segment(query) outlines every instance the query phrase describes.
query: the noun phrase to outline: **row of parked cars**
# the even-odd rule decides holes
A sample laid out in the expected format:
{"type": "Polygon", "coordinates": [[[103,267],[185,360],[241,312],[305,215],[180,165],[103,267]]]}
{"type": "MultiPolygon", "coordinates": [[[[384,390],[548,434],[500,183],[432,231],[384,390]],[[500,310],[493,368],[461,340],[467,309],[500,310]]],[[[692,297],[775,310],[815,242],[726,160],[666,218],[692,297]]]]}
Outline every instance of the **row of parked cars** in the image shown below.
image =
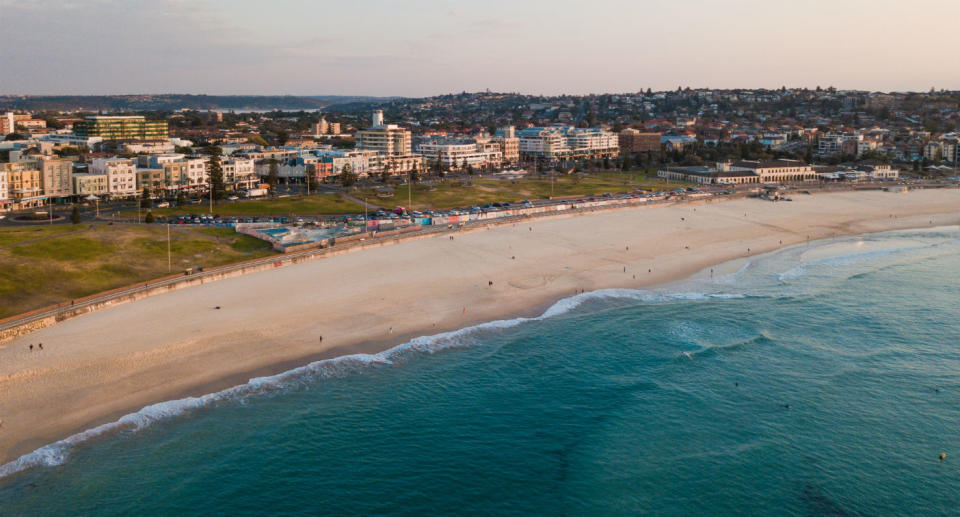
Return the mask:
{"type": "Polygon", "coordinates": [[[234,217],[236,216],[223,217],[219,214],[211,215],[206,215],[191,214],[172,216],[159,221],[174,224],[229,224],[246,223],[269,222],[281,224],[286,224],[290,222],[289,217],[234,217]]]}

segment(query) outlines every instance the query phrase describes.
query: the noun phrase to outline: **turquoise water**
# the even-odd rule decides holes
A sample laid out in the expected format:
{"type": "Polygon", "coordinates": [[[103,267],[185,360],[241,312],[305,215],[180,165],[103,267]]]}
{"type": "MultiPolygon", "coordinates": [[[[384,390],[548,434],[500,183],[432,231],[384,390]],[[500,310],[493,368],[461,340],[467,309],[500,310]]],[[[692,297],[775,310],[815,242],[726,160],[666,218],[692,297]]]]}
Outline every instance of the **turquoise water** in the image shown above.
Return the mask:
{"type": "Polygon", "coordinates": [[[440,515],[956,515],[960,502],[960,246],[956,227],[818,242],[735,264],[658,291],[601,291],[561,301],[540,318],[499,322],[455,333],[419,339],[383,354],[324,362],[206,397],[156,405],[111,426],[42,449],[0,469],[0,515],[440,515]]]}

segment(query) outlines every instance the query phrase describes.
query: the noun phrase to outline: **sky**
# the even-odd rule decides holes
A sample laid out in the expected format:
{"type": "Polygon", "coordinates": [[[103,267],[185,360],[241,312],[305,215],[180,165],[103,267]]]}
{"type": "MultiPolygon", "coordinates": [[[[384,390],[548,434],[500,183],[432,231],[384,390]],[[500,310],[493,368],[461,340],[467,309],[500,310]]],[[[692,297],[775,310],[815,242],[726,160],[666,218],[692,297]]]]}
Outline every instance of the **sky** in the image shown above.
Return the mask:
{"type": "Polygon", "coordinates": [[[960,63],[956,55],[960,0],[494,0],[474,1],[404,0],[0,0],[0,94],[123,94],[152,93],[419,96],[486,90],[544,95],[633,92],[643,89],[825,87],[882,91],[960,90],[960,63]]]}

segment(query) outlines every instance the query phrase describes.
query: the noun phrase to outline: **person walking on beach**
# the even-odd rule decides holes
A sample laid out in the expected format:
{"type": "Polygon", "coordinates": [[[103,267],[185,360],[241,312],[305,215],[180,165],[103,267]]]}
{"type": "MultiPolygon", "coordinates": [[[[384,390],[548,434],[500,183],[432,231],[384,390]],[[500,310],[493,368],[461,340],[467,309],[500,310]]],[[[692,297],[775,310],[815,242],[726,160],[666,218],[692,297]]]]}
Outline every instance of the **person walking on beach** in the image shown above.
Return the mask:
{"type": "Polygon", "coordinates": [[[38,346],[39,350],[43,351],[43,347],[42,343],[39,343],[38,346]]]}
{"type": "Polygon", "coordinates": [[[30,344],[29,346],[29,350],[32,352],[34,348],[33,344],[30,344]]]}

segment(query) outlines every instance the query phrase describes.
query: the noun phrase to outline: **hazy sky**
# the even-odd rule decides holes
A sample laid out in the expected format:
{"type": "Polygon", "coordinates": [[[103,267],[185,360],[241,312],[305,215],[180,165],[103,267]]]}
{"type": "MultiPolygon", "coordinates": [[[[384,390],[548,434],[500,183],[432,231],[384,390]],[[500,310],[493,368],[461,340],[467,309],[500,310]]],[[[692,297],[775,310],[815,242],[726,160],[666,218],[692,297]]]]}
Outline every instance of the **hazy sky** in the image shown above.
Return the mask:
{"type": "Polygon", "coordinates": [[[619,92],[678,87],[828,87],[882,90],[960,89],[960,59],[957,55],[960,0],[489,0],[470,2],[423,0],[0,0],[0,94],[208,93],[213,94],[339,94],[419,96],[486,89],[537,94],[619,92]]]}

